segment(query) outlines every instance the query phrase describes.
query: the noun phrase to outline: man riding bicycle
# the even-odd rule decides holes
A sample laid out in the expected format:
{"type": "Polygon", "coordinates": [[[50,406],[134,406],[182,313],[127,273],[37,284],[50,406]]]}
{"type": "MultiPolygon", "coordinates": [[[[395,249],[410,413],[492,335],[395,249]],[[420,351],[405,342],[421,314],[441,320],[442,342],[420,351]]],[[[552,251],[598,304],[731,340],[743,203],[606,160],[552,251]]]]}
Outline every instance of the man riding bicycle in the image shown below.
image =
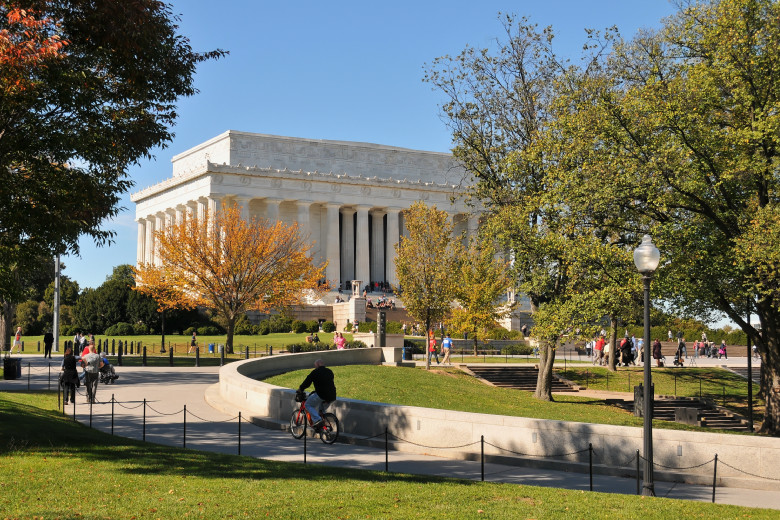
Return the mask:
{"type": "Polygon", "coordinates": [[[322,419],[320,415],[320,407],[324,403],[326,406],[336,400],[336,388],[334,382],[334,375],[332,371],[326,367],[323,359],[317,359],[314,364],[315,367],[306,378],[299,387],[298,392],[302,392],[313,383],[315,391],[311,393],[306,400],[306,408],[310,413],[314,427],[317,428],[322,423],[322,419]]]}

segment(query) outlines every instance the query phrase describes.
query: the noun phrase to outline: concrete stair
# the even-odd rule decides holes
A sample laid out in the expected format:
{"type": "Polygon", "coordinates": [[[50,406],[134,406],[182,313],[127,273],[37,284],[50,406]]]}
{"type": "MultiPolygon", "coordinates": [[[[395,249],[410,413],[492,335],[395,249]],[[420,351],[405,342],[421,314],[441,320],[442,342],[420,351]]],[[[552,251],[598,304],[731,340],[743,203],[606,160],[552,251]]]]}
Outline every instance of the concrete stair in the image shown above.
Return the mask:
{"type": "MultiPolygon", "coordinates": [[[[694,398],[667,396],[656,396],[654,400],[654,419],[675,422],[678,409],[683,408],[694,410],[700,421],[698,425],[708,428],[737,431],[747,431],[746,420],[726,410],[721,409],[710,403],[694,398]]],[[[619,407],[633,413],[634,409],[634,400],[612,399],[607,399],[606,403],[619,407]]]]}
{"type": "MultiPolygon", "coordinates": [[[[532,365],[516,366],[506,366],[504,367],[492,366],[468,365],[466,368],[476,376],[487,381],[494,386],[510,388],[534,392],[536,388],[536,384],[538,376],[538,368],[532,365]]],[[[553,374],[552,392],[576,392],[578,389],[557,378],[553,374]]]]}

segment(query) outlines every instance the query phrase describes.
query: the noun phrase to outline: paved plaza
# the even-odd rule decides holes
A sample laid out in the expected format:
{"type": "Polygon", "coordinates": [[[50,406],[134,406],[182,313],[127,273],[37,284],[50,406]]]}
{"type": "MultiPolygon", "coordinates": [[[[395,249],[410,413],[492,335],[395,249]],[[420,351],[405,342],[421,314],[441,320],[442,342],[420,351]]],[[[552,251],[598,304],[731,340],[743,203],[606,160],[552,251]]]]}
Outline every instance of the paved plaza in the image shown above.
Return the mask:
{"type": "MultiPolygon", "coordinates": [[[[208,391],[213,397],[218,379],[219,367],[179,368],[155,367],[115,367],[120,378],[115,385],[100,385],[97,394],[98,404],[93,405],[91,417],[83,387],[79,389],[76,406],[68,404],[66,413],[84,424],[103,431],[139,440],[143,438],[148,442],[181,447],[186,443],[186,448],[236,454],[239,448],[239,424],[237,415],[222,413],[207,403],[205,397],[208,391]],[[144,408],[146,408],[146,427],[144,433],[143,422],[144,408]],[[112,421],[112,395],[114,399],[112,421]]],[[[341,442],[328,446],[310,437],[306,445],[306,463],[382,471],[387,467],[391,472],[452,477],[473,480],[481,480],[481,465],[479,461],[457,460],[390,450],[386,461],[384,448],[341,442]]],[[[241,421],[241,455],[288,462],[304,463],[304,443],[282,430],[267,429],[241,421]]],[[[485,481],[538,485],[588,491],[589,474],[574,473],[490,463],[485,463],[485,481]]],[[[55,390],[60,358],[56,357],[50,361],[35,355],[21,356],[23,369],[22,378],[15,380],[0,380],[0,391],[55,390]]],[[[720,487],[716,491],[716,503],[780,509],[780,492],[720,487]]],[[[712,501],[712,487],[655,481],[656,496],[701,501],[712,501]]],[[[594,474],[593,487],[595,491],[630,494],[636,493],[636,479],[594,474]]],[[[737,367],[746,365],[746,358],[733,358],[728,360],[700,359],[699,366],[711,365],[737,367]]]]}

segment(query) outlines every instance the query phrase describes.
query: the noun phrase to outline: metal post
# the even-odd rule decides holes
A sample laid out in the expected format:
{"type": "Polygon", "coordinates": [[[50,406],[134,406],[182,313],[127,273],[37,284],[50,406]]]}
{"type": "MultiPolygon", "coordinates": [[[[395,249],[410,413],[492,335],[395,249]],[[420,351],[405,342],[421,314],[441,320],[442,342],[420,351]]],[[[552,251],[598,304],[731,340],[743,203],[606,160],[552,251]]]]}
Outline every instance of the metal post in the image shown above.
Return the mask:
{"type": "MultiPolygon", "coordinates": [[[[748,430],[752,433],[754,432],[753,415],[753,403],[752,358],[751,338],[749,334],[747,336],[747,372],[748,386],[747,390],[748,408],[748,430]]],[[[748,316],[748,325],[750,325],[750,301],[749,299],[747,312],[748,316]]]]}
{"type": "Polygon", "coordinates": [[[144,398],[143,403],[143,430],[142,439],[145,443],[146,425],[146,398],[144,398]]]}
{"type": "Polygon", "coordinates": [[[111,434],[113,437],[114,433],[114,407],[115,401],[114,394],[112,394],[111,399],[111,434]]]}
{"type": "Polygon", "coordinates": [[[89,400],[89,427],[92,428],[92,414],[93,410],[94,396],[89,400]]]}
{"type": "Polygon", "coordinates": [[[484,483],[485,478],[484,465],[484,435],[481,435],[481,479],[484,483]]]}
{"type": "Polygon", "coordinates": [[[245,349],[245,359],[249,359],[249,346],[246,346],[245,349]]]}
{"type": "Polygon", "coordinates": [[[712,496],[712,503],[715,503],[716,490],[717,472],[717,467],[718,455],[716,452],[714,459],[713,485],[712,496]]]}
{"type": "Polygon", "coordinates": [[[590,491],[593,491],[593,448],[592,443],[589,443],[589,487],[590,491]]]}
{"type": "Polygon", "coordinates": [[[640,485],[641,474],[640,467],[640,453],[638,449],[636,451],[636,494],[639,495],[641,494],[640,485]]]}
{"type": "Polygon", "coordinates": [[[224,359],[226,347],[223,347],[218,350],[220,350],[219,355],[220,353],[220,367],[224,365],[224,359]]]}
{"type": "Polygon", "coordinates": [[[186,448],[186,418],[187,414],[186,407],[186,403],[183,408],[183,448],[186,448]]]}
{"type": "Polygon", "coordinates": [[[30,391],[30,387],[31,371],[31,364],[32,363],[28,362],[28,373],[27,390],[30,391]]]}
{"type": "Polygon", "coordinates": [[[142,362],[142,366],[147,366],[147,347],[145,346],[143,346],[142,362]]]}
{"type": "Polygon", "coordinates": [[[195,351],[195,367],[199,367],[200,366],[199,361],[199,347],[196,346],[195,351]]]}
{"type": "Polygon", "coordinates": [[[169,366],[174,366],[174,346],[170,346],[169,344],[169,366]]]}
{"type": "Polygon", "coordinates": [[[385,431],[385,472],[389,472],[389,457],[388,436],[388,429],[386,426],[385,431]]]}
{"type": "Polygon", "coordinates": [[[644,456],[645,460],[643,490],[643,495],[648,496],[655,496],[654,484],[653,465],[652,422],[653,389],[652,384],[651,367],[650,328],[650,287],[651,277],[646,274],[642,276],[644,284],[644,343],[649,347],[645,347],[644,381],[643,423],[644,445],[644,456]]]}
{"type": "Polygon", "coordinates": [[[241,455],[241,411],[239,411],[238,414],[238,455],[241,455]]]}
{"type": "Polygon", "coordinates": [[[304,419],[304,433],[303,437],[304,443],[304,458],[303,463],[306,464],[307,462],[307,439],[308,435],[307,428],[307,421],[308,420],[304,419]]]}

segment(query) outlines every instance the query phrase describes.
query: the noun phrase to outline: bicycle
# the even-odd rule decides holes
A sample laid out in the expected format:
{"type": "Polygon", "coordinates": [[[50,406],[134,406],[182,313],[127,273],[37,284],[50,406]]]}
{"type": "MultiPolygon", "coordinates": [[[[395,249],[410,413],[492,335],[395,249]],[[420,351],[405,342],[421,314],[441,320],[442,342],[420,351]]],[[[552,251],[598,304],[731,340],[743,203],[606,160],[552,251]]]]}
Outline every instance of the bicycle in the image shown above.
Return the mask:
{"type": "Polygon", "coordinates": [[[299,409],[293,411],[290,421],[290,430],[292,435],[296,440],[301,438],[305,435],[307,427],[318,433],[322,442],[326,444],[332,444],[337,440],[340,430],[339,422],[336,416],[332,413],[319,411],[323,422],[318,427],[314,427],[310,414],[306,408],[307,393],[303,392],[296,392],[295,401],[300,403],[299,409]]]}

